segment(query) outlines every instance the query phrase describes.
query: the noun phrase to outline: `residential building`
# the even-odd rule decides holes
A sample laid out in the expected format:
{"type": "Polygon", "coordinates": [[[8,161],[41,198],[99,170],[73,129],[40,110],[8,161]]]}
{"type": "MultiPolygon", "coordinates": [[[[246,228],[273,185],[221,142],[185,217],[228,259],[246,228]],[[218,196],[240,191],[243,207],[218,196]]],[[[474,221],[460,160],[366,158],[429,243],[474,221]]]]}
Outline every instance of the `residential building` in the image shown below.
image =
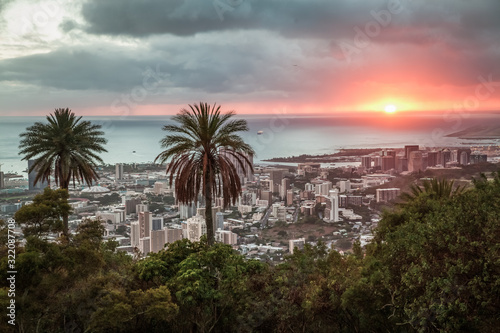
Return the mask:
{"type": "Polygon", "coordinates": [[[202,236],[206,234],[207,232],[206,222],[204,217],[200,215],[197,215],[190,218],[186,221],[187,227],[187,237],[190,241],[195,242],[199,241],[201,237],[202,236]]]}
{"type": "Polygon", "coordinates": [[[139,224],[140,230],[140,238],[150,237],[150,234],[152,222],[152,213],[150,212],[140,212],[138,215],[139,224]]]}
{"type": "Polygon", "coordinates": [[[391,201],[395,199],[399,196],[400,192],[400,188],[385,188],[383,189],[376,189],[376,202],[386,202],[391,201]]]}
{"type": "Polygon", "coordinates": [[[301,238],[297,239],[289,240],[289,250],[291,254],[293,254],[296,247],[299,250],[303,250],[305,245],[305,238],[301,238]]]}

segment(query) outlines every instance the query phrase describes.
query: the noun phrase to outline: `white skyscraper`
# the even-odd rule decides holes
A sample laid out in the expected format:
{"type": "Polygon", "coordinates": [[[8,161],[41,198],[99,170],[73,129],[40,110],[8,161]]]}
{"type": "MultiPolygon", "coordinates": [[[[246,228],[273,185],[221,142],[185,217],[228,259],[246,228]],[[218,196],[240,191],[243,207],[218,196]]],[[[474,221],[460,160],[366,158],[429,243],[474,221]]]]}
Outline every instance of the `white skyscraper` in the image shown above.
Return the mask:
{"type": "Polygon", "coordinates": [[[204,235],[207,233],[207,229],[205,219],[202,215],[197,215],[190,218],[186,221],[187,227],[187,237],[190,241],[195,242],[199,241],[202,235],[204,235]]]}
{"type": "Polygon", "coordinates": [[[123,173],[124,175],[123,168],[123,164],[119,163],[118,162],[115,166],[115,179],[118,180],[122,180],[123,178],[123,173]]]}
{"type": "Polygon", "coordinates": [[[131,225],[131,230],[130,234],[131,240],[131,246],[134,247],[139,247],[140,231],[140,229],[139,222],[132,222],[131,225]]]}
{"type": "Polygon", "coordinates": [[[338,191],[337,189],[333,189],[329,191],[329,195],[331,203],[330,216],[330,221],[333,222],[338,222],[339,220],[339,204],[338,191]]]}

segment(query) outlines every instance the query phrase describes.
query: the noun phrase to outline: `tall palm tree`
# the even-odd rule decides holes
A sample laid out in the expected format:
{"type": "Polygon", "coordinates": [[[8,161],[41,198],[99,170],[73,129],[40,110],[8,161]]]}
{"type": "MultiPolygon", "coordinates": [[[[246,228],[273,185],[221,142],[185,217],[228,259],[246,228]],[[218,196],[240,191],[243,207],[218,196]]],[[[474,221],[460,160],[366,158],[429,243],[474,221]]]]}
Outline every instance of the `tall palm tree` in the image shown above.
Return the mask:
{"type": "MultiPolygon", "coordinates": [[[[36,171],[35,184],[40,181],[50,182],[50,177],[53,172],[56,184],[62,189],[68,190],[71,180],[75,184],[76,179],[89,185],[99,177],[95,170],[98,163],[104,163],[97,153],[106,152],[103,146],[108,141],[101,136],[105,133],[100,130],[101,126],[87,121],[83,121],[69,109],[59,108],[52,114],[46,117],[48,123],[37,122],[32,126],[28,127],[24,133],[20,134],[21,139],[19,147],[19,155],[24,155],[23,160],[35,159],[28,172],[36,171]]],[[[68,217],[66,214],[63,218],[64,226],[64,233],[67,234],[68,228],[68,217]]]]}
{"type": "Polygon", "coordinates": [[[197,199],[199,192],[204,197],[206,206],[205,213],[208,243],[212,245],[214,241],[214,228],[212,214],[212,203],[214,195],[223,197],[223,203],[225,207],[235,203],[241,192],[241,183],[237,171],[239,167],[243,170],[254,170],[248,156],[254,155],[254,150],[246,143],[242,139],[236,132],[248,130],[247,122],[243,120],[231,120],[235,113],[233,111],[222,114],[219,106],[200,102],[199,104],[189,105],[189,109],[183,109],[172,119],[179,124],[163,126],[163,130],[169,132],[161,141],[161,145],[165,150],[158,155],[155,160],[163,163],[170,160],[166,171],[172,185],[175,178],[175,191],[177,199],[181,203],[189,204],[197,199]]]}

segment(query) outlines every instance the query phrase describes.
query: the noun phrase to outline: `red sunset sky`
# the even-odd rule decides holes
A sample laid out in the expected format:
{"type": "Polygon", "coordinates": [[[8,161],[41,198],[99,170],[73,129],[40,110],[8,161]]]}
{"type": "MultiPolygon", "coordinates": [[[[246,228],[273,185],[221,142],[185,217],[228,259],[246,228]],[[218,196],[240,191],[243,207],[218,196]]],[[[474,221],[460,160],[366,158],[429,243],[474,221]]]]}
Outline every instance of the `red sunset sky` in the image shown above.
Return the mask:
{"type": "Polygon", "coordinates": [[[500,110],[500,19],[500,1],[492,0],[479,1],[451,0],[436,1],[410,0],[371,1],[291,0],[232,0],[118,1],[20,0],[7,2],[0,6],[0,27],[3,36],[0,49],[0,115],[44,115],[59,107],[69,107],[79,114],[96,115],[157,115],[172,114],[188,104],[203,101],[222,104],[225,110],[233,109],[242,114],[284,112],[294,114],[329,113],[360,111],[383,112],[387,105],[394,105],[398,111],[479,112],[485,110],[500,110]]]}

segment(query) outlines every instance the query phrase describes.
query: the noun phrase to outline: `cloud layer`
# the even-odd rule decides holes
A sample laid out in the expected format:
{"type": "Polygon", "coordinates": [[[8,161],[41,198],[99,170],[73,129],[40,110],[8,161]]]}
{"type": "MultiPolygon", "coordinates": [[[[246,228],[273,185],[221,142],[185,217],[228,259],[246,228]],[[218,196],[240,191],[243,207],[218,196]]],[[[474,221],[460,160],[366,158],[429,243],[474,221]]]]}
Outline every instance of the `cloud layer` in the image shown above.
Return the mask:
{"type": "Polygon", "coordinates": [[[269,112],[272,108],[285,106],[292,112],[318,112],[379,109],[386,103],[395,103],[402,109],[448,109],[474,95],[481,80],[489,77],[493,88],[488,97],[480,99],[476,109],[495,109],[500,98],[499,88],[500,24],[496,14],[500,12],[500,2],[494,0],[477,2],[454,0],[435,1],[269,0],[143,0],[90,0],[79,3],[63,0],[42,0],[38,1],[0,2],[1,28],[7,37],[0,55],[0,115],[46,113],[48,108],[67,106],[90,113],[112,113],[117,106],[132,105],[136,114],[157,113],[200,100],[214,101],[236,107],[245,112],[269,112]]]}

